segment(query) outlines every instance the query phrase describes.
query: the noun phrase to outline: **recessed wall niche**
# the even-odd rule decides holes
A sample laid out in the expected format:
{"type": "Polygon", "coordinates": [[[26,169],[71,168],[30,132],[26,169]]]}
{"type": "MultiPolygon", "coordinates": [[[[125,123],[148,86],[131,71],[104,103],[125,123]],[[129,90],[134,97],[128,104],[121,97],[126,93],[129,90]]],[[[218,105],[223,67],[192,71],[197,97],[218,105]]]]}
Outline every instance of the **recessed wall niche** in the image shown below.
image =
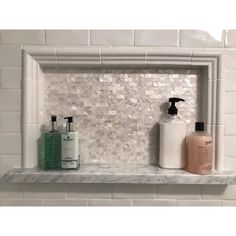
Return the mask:
{"type": "Polygon", "coordinates": [[[157,164],[158,160],[159,140],[159,127],[158,122],[167,112],[169,97],[180,97],[186,100],[184,103],[178,103],[179,113],[189,124],[189,132],[193,131],[194,124],[196,120],[201,120],[202,80],[202,71],[198,68],[185,67],[183,68],[176,68],[113,68],[109,69],[99,68],[75,69],[76,68],[47,68],[43,69],[44,76],[42,85],[43,97],[43,105],[40,112],[44,115],[40,126],[47,127],[52,114],[58,115],[60,129],[63,130],[64,116],[74,116],[74,128],[79,131],[80,139],[80,144],[81,163],[132,164],[157,164]]]}
{"type": "MultiPolygon", "coordinates": [[[[97,67],[101,72],[95,71],[94,74],[105,74],[98,78],[105,79],[106,75],[110,73],[115,75],[114,69],[123,71],[124,76],[130,74],[129,70],[141,70],[139,74],[159,74],[150,71],[156,70],[165,75],[167,82],[171,77],[170,70],[182,70],[182,73],[175,72],[171,74],[180,77],[181,74],[187,75],[186,80],[189,73],[197,77],[198,84],[194,89],[198,88],[195,94],[197,100],[195,110],[195,119],[200,115],[200,119],[206,122],[206,128],[213,138],[215,163],[216,170],[223,170],[224,151],[223,147],[224,123],[224,115],[223,111],[224,99],[224,64],[223,55],[219,52],[204,50],[162,49],[138,48],[57,48],[33,47],[34,46],[23,49],[23,61],[22,65],[23,77],[23,86],[22,99],[23,103],[22,124],[22,167],[27,168],[39,167],[38,141],[43,127],[47,122],[49,117],[44,117],[50,115],[45,112],[45,91],[51,88],[43,89],[45,85],[43,82],[48,75],[53,74],[53,69],[58,74],[58,78],[64,74],[77,74],[73,70],[89,70],[91,74],[97,67]],[[104,68],[107,72],[101,73],[104,68]],[[144,73],[142,70],[147,70],[148,73],[144,73]],[[200,96],[198,96],[198,91],[200,91],[200,96]]],[[[151,86],[140,81],[139,89],[143,91],[143,101],[136,107],[132,104],[142,100],[124,100],[129,96],[121,96],[112,100],[118,102],[120,98],[124,105],[118,108],[124,112],[120,114],[116,114],[117,118],[122,118],[125,122],[129,114],[133,115],[141,114],[141,121],[145,121],[148,125],[144,126],[151,136],[158,137],[156,128],[149,130],[153,125],[150,120],[157,122],[160,117],[163,110],[168,108],[162,103],[153,106],[151,112],[152,116],[145,119],[144,116],[148,111],[146,113],[134,108],[138,107],[145,108],[145,98],[156,100],[152,96],[158,95],[163,98],[162,102],[166,101],[169,96],[168,91],[161,86],[156,86],[164,89],[159,93],[152,92],[157,88],[147,89],[142,88],[151,86]],[[124,111],[128,112],[125,116],[124,111]]],[[[143,156],[139,162],[135,159],[133,153],[129,157],[130,162],[126,162],[127,154],[115,160],[101,150],[102,158],[106,155],[109,156],[107,160],[92,158],[89,161],[103,163],[108,160],[110,161],[106,163],[114,163],[114,161],[127,164],[156,163],[156,157],[158,153],[156,141],[151,139],[148,135],[140,136],[149,138],[143,151],[150,156],[143,156]],[[153,149],[153,153],[149,151],[153,149]]],[[[130,123],[123,122],[124,127],[117,127],[116,132],[128,135],[127,128],[127,124],[139,124],[136,118],[136,122],[130,123]]],[[[185,107],[187,104],[180,104],[181,115],[188,120],[187,113],[191,110],[185,107]]],[[[100,102],[90,112],[104,112],[107,110],[99,108],[100,102]]],[[[139,147],[137,139],[132,137],[133,130],[130,125],[131,131],[131,140],[136,140],[132,147],[139,147]]],[[[81,108],[89,107],[89,100],[84,99],[81,108]]],[[[113,83],[122,87],[121,78],[116,78],[113,83]]],[[[99,89],[110,82],[106,82],[98,81],[99,89]]],[[[118,148],[124,147],[126,143],[123,135],[123,146],[119,142],[118,148]]],[[[103,127],[110,128],[111,122],[107,121],[103,127]]],[[[125,82],[124,91],[128,90],[129,81],[125,82]]],[[[96,118],[100,122],[100,126],[104,125],[104,120],[96,118]]],[[[95,135],[94,140],[100,138],[103,134],[95,135]]],[[[175,89],[179,88],[179,94],[181,94],[181,86],[176,85],[175,89]]],[[[99,93],[102,96],[98,98],[104,101],[104,93],[99,93]]],[[[81,147],[84,141],[83,131],[81,131],[82,142],[81,147]]],[[[82,158],[82,163],[86,163],[88,160],[82,158]]],[[[137,72],[133,73],[131,82],[135,81],[133,75],[137,72]]],[[[111,112],[109,116],[114,116],[115,112],[111,112]]],[[[83,122],[83,119],[77,119],[77,122],[83,122]]],[[[107,147],[113,145],[113,143],[107,143],[107,147]]],[[[150,104],[155,104],[157,103],[149,103],[147,109],[151,107],[150,104]]],[[[122,137],[115,133],[119,139],[122,140],[122,137]]],[[[82,126],[77,123],[78,129],[82,126]]],[[[86,95],[91,94],[90,89],[86,95]]],[[[95,130],[100,130],[98,125],[95,130]]],[[[136,93],[139,99],[140,93],[136,93]]],[[[69,88],[70,93],[74,90],[69,88]]],[[[103,91],[108,93],[108,89],[103,91]]],[[[88,122],[87,125],[92,130],[88,122]]]]}

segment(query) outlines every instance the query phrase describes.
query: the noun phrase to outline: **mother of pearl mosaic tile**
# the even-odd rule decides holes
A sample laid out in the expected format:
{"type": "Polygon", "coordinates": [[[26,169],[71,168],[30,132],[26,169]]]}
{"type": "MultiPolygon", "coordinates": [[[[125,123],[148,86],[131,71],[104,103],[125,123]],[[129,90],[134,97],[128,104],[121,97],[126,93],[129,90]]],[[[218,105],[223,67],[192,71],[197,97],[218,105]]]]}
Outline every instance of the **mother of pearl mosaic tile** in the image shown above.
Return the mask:
{"type": "Polygon", "coordinates": [[[177,96],[184,98],[187,102],[178,104],[180,115],[189,122],[190,132],[193,128],[193,124],[200,117],[200,94],[201,86],[200,71],[196,70],[184,69],[54,69],[50,68],[44,70],[45,76],[43,85],[44,95],[44,105],[42,126],[48,126],[50,115],[54,114],[58,116],[59,122],[59,127],[62,129],[64,116],[74,116],[74,123],[75,129],[79,131],[80,139],[80,143],[81,163],[135,164],[154,164],[158,161],[159,131],[158,122],[166,112],[168,105],[168,97],[177,96]]]}

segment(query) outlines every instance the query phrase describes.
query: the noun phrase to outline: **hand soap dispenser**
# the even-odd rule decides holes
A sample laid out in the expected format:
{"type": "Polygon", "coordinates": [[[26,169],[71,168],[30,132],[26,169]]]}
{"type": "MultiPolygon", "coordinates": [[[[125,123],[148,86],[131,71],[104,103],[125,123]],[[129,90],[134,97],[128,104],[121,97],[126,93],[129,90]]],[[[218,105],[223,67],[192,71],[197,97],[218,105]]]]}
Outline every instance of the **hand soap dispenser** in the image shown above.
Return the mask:
{"type": "Polygon", "coordinates": [[[43,167],[44,169],[49,170],[60,169],[61,163],[61,136],[59,132],[58,133],[56,125],[57,117],[58,116],[52,115],[51,118],[51,130],[48,132],[44,134],[44,148],[43,167]]]}
{"type": "Polygon", "coordinates": [[[160,167],[164,168],[175,169],[180,169],[184,168],[186,164],[185,155],[185,149],[186,147],[185,140],[187,132],[187,125],[185,121],[178,116],[178,111],[175,105],[175,103],[180,101],[184,102],[185,100],[177,97],[173,97],[168,99],[171,104],[168,110],[168,116],[164,120],[160,121],[160,148],[159,163],[160,167]]]}
{"type": "Polygon", "coordinates": [[[66,128],[66,132],[62,133],[61,138],[61,165],[62,169],[76,169],[78,168],[80,164],[79,153],[79,136],[78,132],[74,131],[73,130],[73,118],[71,115],[70,117],[66,117],[63,119],[67,119],[66,128]]]}

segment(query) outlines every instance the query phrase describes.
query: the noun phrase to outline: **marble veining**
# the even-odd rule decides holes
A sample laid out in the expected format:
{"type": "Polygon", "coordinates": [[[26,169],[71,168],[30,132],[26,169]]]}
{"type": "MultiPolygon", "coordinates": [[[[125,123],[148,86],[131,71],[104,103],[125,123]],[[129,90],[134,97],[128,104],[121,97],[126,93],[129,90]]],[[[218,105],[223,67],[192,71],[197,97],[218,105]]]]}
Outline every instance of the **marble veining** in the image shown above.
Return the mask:
{"type": "Polygon", "coordinates": [[[193,130],[193,125],[200,115],[200,100],[201,82],[200,71],[196,69],[138,69],[57,69],[49,68],[44,70],[43,95],[44,100],[41,113],[43,116],[41,123],[42,126],[47,127],[52,114],[58,115],[59,121],[59,126],[62,130],[63,124],[63,117],[70,115],[74,115],[75,129],[79,131],[80,137],[79,141],[80,146],[81,162],[83,164],[89,163],[112,164],[157,164],[159,140],[158,136],[159,130],[158,122],[166,111],[168,98],[172,96],[178,96],[183,98],[187,101],[178,105],[181,116],[189,122],[189,131],[193,130]]]}
{"type": "Polygon", "coordinates": [[[153,165],[113,165],[83,164],[78,170],[64,171],[66,170],[58,171],[44,171],[40,169],[14,169],[2,176],[2,179],[8,182],[15,183],[122,183],[153,184],[236,184],[236,176],[235,172],[229,171],[222,171],[220,172],[216,171],[209,175],[197,175],[189,173],[183,170],[166,170],[153,165]]]}

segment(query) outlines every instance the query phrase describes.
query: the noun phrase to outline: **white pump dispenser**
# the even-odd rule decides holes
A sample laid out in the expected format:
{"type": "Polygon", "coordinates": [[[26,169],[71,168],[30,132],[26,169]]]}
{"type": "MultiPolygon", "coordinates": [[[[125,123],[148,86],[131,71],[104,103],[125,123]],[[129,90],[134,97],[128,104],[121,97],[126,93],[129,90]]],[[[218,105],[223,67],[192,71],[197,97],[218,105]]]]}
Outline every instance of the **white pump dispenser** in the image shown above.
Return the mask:
{"type": "Polygon", "coordinates": [[[61,168],[64,169],[76,169],[78,168],[80,164],[79,153],[79,136],[78,132],[74,131],[72,126],[73,124],[73,117],[66,117],[63,119],[67,119],[66,130],[66,132],[62,133],[61,136],[61,168]]]}
{"type": "Polygon", "coordinates": [[[173,97],[168,99],[171,104],[168,110],[168,115],[165,120],[160,121],[160,148],[159,163],[160,167],[164,168],[173,169],[181,169],[185,167],[186,163],[185,151],[186,145],[186,140],[185,142],[187,131],[187,126],[186,122],[177,115],[178,111],[175,105],[176,102],[183,101],[183,102],[186,100],[179,98],[173,97]]]}

